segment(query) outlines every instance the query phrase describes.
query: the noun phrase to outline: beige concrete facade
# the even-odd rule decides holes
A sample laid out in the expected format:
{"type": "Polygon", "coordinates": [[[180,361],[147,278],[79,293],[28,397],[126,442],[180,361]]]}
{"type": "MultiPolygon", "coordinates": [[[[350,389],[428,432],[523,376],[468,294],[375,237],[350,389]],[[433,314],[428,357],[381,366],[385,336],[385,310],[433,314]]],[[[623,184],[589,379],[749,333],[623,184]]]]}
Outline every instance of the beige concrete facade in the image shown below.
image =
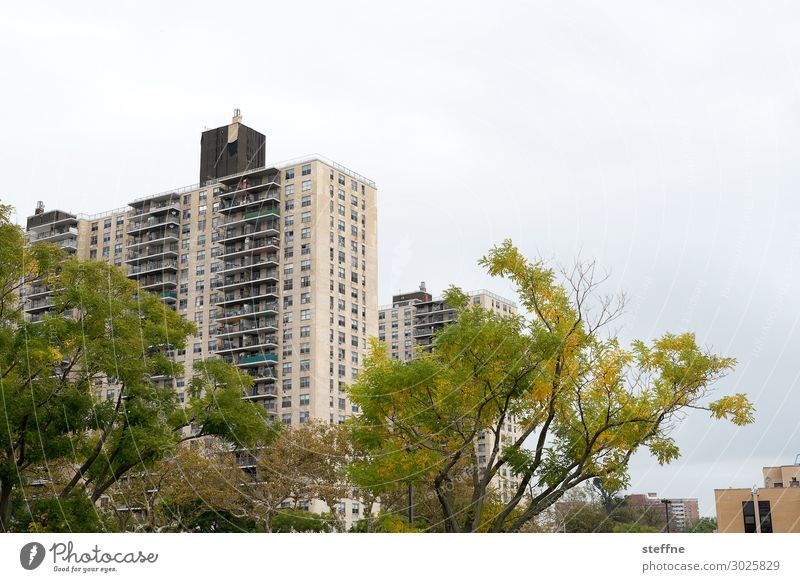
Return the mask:
{"type": "MultiPolygon", "coordinates": [[[[29,219],[28,242],[54,242],[82,259],[99,260],[119,266],[146,291],[158,294],[166,305],[197,324],[197,334],[187,339],[186,349],[171,354],[186,367],[184,375],[160,378],[155,380],[175,386],[177,400],[184,402],[194,361],[219,356],[254,377],[254,386],[243,396],[289,426],[316,419],[338,424],[357,412],[344,390],[357,376],[367,354],[368,339],[377,335],[377,189],[373,181],[321,156],[309,156],[134,200],[123,208],[90,216],[40,208],[29,219]]],[[[35,321],[48,311],[48,290],[38,283],[23,291],[27,318],[35,321]]],[[[344,507],[336,508],[348,525],[362,516],[358,501],[343,500],[344,507]]],[[[98,397],[115,399],[116,389],[113,377],[97,385],[98,397]]],[[[310,509],[322,509],[315,500],[310,509]]]]}
{"type": "Polygon", "coordinates": [[[743,488],[715,489],[715,495],[718,529],[722,533],[800,533],[800,464],[763,468],[764,488],[743,488]]]}

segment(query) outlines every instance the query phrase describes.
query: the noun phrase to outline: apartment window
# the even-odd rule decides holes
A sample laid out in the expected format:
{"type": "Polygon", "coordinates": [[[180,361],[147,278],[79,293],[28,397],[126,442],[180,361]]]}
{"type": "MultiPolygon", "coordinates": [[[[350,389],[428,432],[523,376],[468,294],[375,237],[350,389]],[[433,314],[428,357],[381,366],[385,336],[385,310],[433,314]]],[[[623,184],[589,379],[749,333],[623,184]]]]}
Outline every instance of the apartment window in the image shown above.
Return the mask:
{"type": "Polygon", "coordinates": [[[199,235],[197,238],[197,244],[200,246],[204,246],[206,242],[206,236],[204,233],[203,235],[199,235]]]}
{"type": "Polygon", "coordinates": [[[290,379],[286,379],[282,380],[282,387],[283,391],[290,391],[292,387],[292,380],[290,379]]]}
{"type": "Polygon", "coordinates": [[[301,207],[307,207],[311,206],[311,195],[306,194],[301,197],[301,207]]]}
{"type": "Polygon", "coordinates": [[[305,309],[300,311],[300,317],[301,321],[306,321],[311,319],[311,310],[309,309],[305,309]]]}
{"type": "Polygon", "coordinates": [[[288,408],[292,406],[292,400],[291,396],[283,396],[282,399],[282,408],[288,408]]]}
{"type": "Polygon", "coordinates": [[[203,265],[197,265],[196,268],[196,275],[199,276],[204,275],[205,273],[205,266],[203,265]]]}
{"type": "Polygon", "coordinates": [[[291,307],[293,304],[293,299],[291,295],[288,295],[283,297],[283,305],[284,309],[291,307]]]}
{"type": "Polygon", "coordinates": [[[310,353],[310,344],[307,342],[305,342],[300,344],[300,354],[302,355],[306,355],[310,353]]]}
{"type": "Polygon", "coordinates": [[[287,362],[282,364],[282,372],[284,376],[289,375],[291,374],[292,370],[292,364],[291,362],[287,362]]]}
{"type": "Polygon", "coordinates": [[[310,415],[309,411],[301,411],[299,415],[299,423],[302,424],[308,422],[310,419],[310,415]]]}
{"type": "Polygon", "coordinates": [[[292,275],[293,273],[293,263],[289,263],[284,266],[284,275],[292,275]]]}
{"type": "Polygon", "coordinates": [[[291,413],[283,413],[281,416],[281,420],[282,424],[287,425],[291,425],[291,413]]]}
{"type": "Polygon", "coordinates": [[[198,250],[197,253],[196,257],[198,261],[202,261],[205,260],[205,250],[198,250]]]}
{"type": "Polygon", "coordinates": [[[283,286],[283,290],[285,291],[292,290],[293,288],[293,279],[284,279],[283,286]]]}
{"type": "Polygon", "coordinates": [[[289,243],[293,242],[294,239],[294,235],[293,231],[286,231],[285,234],[285,243],[289,243]]]}
{"type": "Polygon", "coordinates": [[[310,191],[311,189],[311,180],[303,180],[301,184],[301,191],[303,192],[310,191]]]}
{"type": "Polygon", "coordinates": [[[285,179],[288,180],[294,179],[295,173],[295,172],[294,168],[290,168],[285,171],[285,179]]]}
{"type": "Polygon", "coordinates": [[[204,296],[202,295],[197,295],[195,301],[195,306],[198,307],[202,307],[204,303],[204,296]]]}
{"type": "Polygon", "coordinates": [[[183,198],[183,204],[185,205],[189,205],[191,202],[191,196],[190,194],[186,194],[183,198]]]}
{"type": "Polygon", "coordinates": [[[292,199],[287,199],[285,202],[285,210],[288,211],[293,211],[294,209],[294,200],[292,199]]]}
{"type": "Polygon", "coordinates": [[[310,276],[304,276],[300,278],[300,286],[301,288],[310,287],[310,276]]]}
{"type": "Polygon", "coordinates": [[[310,395],[308,394],[301,394],[299,398],[299,402],[301,406],[306,406],[310,404],[310,395]]]}
{"type": "Polygon", "coordinates": [[[311,222],[311,213],[310,211],[306,211],[301,214],[301,222],[306,224],[311,222]]]}
{"type": "Polygon", "coordinates": [[[311,253],[311,248],[310,243],[303,243],[301,246],[301,255],[307,255],[311,253]]]}
{"type": "Polygon", "coordinates": [[[294,194],[294,187],[293,183],[285,186],[284,191],[285,195],[289,196],[294,194]]]}
{"type": "Polygon", "coordinates": [[[300,337],[310,337],[310,326],[302,326],[300,329],[300,337]]]}
{"type": "Polygon", "coordinates": [[[358,189],[356,180],[351,180],[351,188],[353,191],[357,191],[358,189]]]}
{"type": "Polygon", "coordinates": [[[306,359],[307,360],[301,360],[300,363],[300,371],[302,372],[306,372],[310,371],[311,365],[310,360],[306,359]]]}
{"type": "Polygon", "coordinates": [[[293,247],[291,246],[286,246],[288,247],[284,247],[284,259],[288,259],[293,257],[293,247]]]}
{"type": "Polygon", "coordinates": [[[301,238],[303,239],[307,239],[311,238],[311,228],[307,227],[301,230],[301,238]]]}
{"type": "Polygon", "coordinates": [[[204,289],[204,281],[202,280],[197,280],[195,284],[195,290],[198,291],[203,291],[204,289]]]}
{"type": "Polygon", "coordinates": [[[207,211],[207,205],[200,205],[198,209],[198,215],[205,215],[207,211]]]}
{"type": "Polygon", "coordinates": [[[285,218],[285,226],[288,227],[293,226],[294,222],[294,216],[292,215],[287,215],[285,218]]]}
{"type": "Polygon", "coordinates": [[[338,177],[338,183],[341,185],[345,185],[346,182],[345,177],[343,174],[339,174],[338,177]]]}
{"type": "Polygon", "coordinates": [[[300,303],[303,304],[307,304],[311,302],[311,297],[309,292],[305,292],[300,294],[300,303]]]}
{"type": "Polygon", "coordinates": [[[306,176],[311,174],[311,167],[310,163],[302,166],[301,171],[302,176],[306,176]]]}

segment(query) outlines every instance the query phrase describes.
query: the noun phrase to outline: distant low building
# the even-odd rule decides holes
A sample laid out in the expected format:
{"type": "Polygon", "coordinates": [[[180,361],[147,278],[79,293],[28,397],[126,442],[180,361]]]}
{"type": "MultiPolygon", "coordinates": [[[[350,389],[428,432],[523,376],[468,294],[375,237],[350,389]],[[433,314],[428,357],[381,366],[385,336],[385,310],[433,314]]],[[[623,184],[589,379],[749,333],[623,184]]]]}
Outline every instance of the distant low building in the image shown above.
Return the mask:
{"type": "Polygon", "coordinates": [[[800,463],[763,468],[764,487],[716,489],[715,494],[718,528],[720,533],[800,533],[800,463]]]}
{"type": "Polygon", "coordinates": [[[632,494],[625,497],[627,504],[634,507],[639,507],[645,510],[662,512],[668,525],[667,532],[685,532],[690,530],[693,525],[699,521],[699,506],[697,498],[661,498],[654,492],[643,494],[632,494]]]}

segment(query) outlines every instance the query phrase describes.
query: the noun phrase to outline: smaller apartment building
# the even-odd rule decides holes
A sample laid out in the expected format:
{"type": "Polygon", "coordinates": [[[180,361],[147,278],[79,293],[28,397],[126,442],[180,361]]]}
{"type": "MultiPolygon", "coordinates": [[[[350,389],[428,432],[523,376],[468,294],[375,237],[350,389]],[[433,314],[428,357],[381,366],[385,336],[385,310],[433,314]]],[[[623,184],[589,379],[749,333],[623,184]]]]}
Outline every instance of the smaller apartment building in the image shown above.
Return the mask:
{"type": "Polygon", "coordinates": [[[764,487],[716,489],[715,494],[718,528],[720,533],[800,533],[800,464],[765,467],[762,470],[764,487]]]}

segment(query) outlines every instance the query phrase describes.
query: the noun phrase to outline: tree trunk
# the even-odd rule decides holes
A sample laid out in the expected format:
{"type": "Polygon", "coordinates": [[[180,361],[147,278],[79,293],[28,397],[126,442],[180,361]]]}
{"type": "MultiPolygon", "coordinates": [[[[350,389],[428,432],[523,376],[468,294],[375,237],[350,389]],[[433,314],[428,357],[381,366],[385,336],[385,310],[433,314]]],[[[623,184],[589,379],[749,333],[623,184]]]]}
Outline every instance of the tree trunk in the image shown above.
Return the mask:
{"type": "Polygon", "coordinates": [[[7,532],[10,523],[11,511],[11,494],[13,487],[12,478],[4,478],[0,480],[0,532],[7,532]]]}

